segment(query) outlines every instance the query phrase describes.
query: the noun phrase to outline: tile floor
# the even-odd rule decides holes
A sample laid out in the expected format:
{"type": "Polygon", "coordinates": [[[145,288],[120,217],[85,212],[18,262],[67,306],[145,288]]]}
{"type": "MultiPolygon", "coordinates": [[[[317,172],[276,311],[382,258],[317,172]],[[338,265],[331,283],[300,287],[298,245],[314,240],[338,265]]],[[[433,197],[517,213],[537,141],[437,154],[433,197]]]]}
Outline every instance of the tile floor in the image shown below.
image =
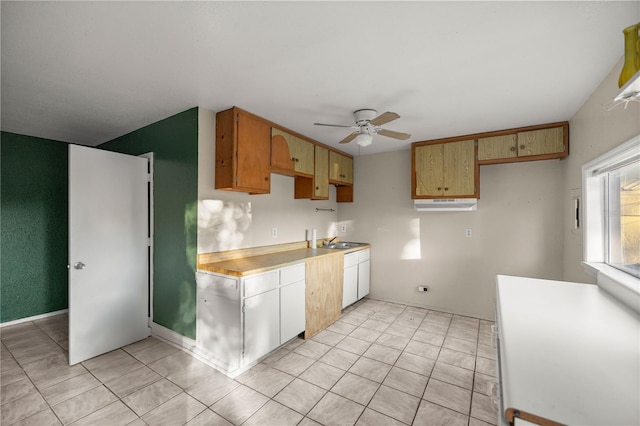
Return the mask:
{"type": "Polygon", "coordinates": [[[1,388],[0,425],[10,425],[209,425],[461,425],[478,426],[496,423],[497,409],[490,396],[489,383],[495,383],[495,355],[490,332],[492,322],[369,299],[364,299],[345,310],[339,320],[310,340],[295,339],[273,353],[254,367],[233,380],[171,345],[152,337],[70,367],[67,360],[67,315],[1,328],[1,388]]]}

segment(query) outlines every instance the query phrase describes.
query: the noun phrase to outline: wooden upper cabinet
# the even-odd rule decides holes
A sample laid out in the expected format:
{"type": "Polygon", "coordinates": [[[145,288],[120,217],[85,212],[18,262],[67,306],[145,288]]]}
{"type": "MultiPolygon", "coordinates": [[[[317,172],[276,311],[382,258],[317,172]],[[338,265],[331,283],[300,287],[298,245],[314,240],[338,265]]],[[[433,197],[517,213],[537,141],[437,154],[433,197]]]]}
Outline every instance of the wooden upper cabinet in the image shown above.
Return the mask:
{"type": "Polygon", "coordinates": [[[478,198],[478,168],[475,160],[476,152],[475,139],[443,143],[412,143],[412,198],[478,198]]]}
{"type": "Polygon", "coordinates": [[[289,175],[303,175],[312,176],[314,173],[314,144],[305,140],[276,128],[271,128],[271,167],[273,172],[289,175]]]}
{"type": "Polygon", "coordinates": [[[569,154],[568,122],[561,122],[543,125],[533,126],[474,135],[478,140],[478,160],[480,164],[489,164],[564,158],[569,154]]]}
{"type": "Polygon", "coordinates": [[[303,199],[326,200],[329,198],[329,181],[328,177],[329,165],[329,150],[323,146],[315,145],[314,149],[315,153],[314,157],[314,173],[313,177],[299,176],[295,176],[294,197],[297,199],[303,199]]]}
{"type": "Polygon", "coordinates": [[[258,194],[270,192],[270,180],[271,166],[269,161],[271,145],[271,127],[268,122],[254,115],[235,107],[228,110],[222,111],[216,114],[216,149],[215,172],[215,189],[239,191],[258,194]]]}
{"type": "Polygon", "coordinates": [[[329,181],[332,183],[338,184],[353,185],[353,158],[339,153],[335,151],[330,151],[329,156],[329,181]]]}

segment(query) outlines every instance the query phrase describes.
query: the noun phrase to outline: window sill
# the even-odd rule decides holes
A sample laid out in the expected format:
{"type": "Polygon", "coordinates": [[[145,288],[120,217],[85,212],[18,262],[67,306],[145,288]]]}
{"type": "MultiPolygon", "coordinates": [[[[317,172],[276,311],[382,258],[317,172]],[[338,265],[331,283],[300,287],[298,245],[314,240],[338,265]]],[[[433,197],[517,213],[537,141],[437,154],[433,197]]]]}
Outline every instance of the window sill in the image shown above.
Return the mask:
{"type": "Polygon", "coordinates": [[[586,272],[591,275],[597,277],[597,283],[600,288],[606,291],[619,300],[640,314],[640,279],[610,266],[604,263],[592,262],[582,262],[583,267],[586,272]]]}

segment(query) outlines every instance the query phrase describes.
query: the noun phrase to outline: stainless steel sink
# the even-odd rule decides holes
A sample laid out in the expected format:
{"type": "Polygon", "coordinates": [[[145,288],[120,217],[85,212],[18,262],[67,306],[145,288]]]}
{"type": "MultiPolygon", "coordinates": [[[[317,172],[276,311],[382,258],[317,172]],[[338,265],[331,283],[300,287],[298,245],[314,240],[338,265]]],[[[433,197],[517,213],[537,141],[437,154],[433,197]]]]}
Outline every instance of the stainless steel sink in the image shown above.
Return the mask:
{"type": "Polygon", "coordinates": [[[339,242],[337,243],[331,243],[328,245],[324,245],[323,248],[334,249],[346,249],[358,247],[366,245],[366,243],[348,242],[339,242]]]}

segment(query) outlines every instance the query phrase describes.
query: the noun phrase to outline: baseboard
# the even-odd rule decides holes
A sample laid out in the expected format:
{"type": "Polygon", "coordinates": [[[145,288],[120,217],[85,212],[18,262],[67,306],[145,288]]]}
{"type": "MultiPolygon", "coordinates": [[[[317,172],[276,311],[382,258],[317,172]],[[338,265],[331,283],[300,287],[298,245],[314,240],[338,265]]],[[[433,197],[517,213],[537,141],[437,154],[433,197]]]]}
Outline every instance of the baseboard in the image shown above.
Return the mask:
{"type": "Polygon", "coordinates": [[[35,321],[50,317],[56,316],[61,314],[68,313],[68,309],[64,309],[62,310],[56,311],[24,318],[19,319],[2,323],[0,323],[0,328],[16,325],[27,322],[35,321]]]}

